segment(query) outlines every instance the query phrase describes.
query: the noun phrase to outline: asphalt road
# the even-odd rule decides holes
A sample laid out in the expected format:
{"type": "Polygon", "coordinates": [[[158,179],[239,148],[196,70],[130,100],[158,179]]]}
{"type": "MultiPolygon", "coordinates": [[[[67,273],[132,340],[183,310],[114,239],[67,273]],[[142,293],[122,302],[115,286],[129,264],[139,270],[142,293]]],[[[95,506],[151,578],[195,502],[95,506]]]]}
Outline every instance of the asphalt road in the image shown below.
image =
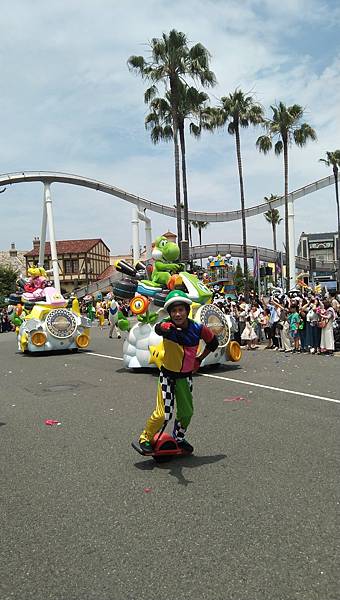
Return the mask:
{"type": "Polygon", "coordinates": [[[27,356],[16,353],[14,334],[0,334],[1,543],[0,564],[0,600],[258,600],[338,600],[340,596],[339,557],[337,546],[336,515],[339,504],[339,403],[330,400],[340,400],[339,358],[284,354],[267,351],[247,352],[240,364],[208,371],[194,379],[195,413],[187,439],[195,446],[195,455],[160,465],[137,454],[130,446],[153,407],[157,380],[155,372],[127,372],[120,361],[109,357],[121,357],[122,342],[108,339],[106,332],[93,331],[92,351],[107,357],[87,353],[27,356]],[[46,427],[45,419],[59,419],[61,426],[46,427]],[[248,382],[279,389],[252,386],[248,382]]]}

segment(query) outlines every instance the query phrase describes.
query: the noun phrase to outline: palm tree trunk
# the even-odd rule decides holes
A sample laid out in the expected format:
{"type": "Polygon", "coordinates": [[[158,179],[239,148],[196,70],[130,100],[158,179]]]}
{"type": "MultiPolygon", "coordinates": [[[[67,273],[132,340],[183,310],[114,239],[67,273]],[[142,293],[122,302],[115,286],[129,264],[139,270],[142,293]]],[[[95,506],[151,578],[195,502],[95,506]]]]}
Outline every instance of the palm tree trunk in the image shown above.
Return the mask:
{"type": "Polygon", "coordinates": [[[182,239],[182,233],[181,210],[180,185],[179,155],[178,134],[177,129],[175,124],[173,128],[174,130],[174,149],[175,171],[175,182],[176,204],[176,208],[177,230],[177,242],[180,247],[182,239]]]}
{"type": "Polygon", "coordinates": [[[246,301],[248,300],[249,290],[249,278],[247,256],[247,247],[246,224],[245,211],[244,188],[243,181],[242,164],[241,155],[240,140],[239,129],[238,124],[235,128],[236,147],[238,166],[241,203],[242,229],[243,258],[244,268],[245,285],[244,290],[246,301]]]}
{"type": "Polygon", "coordinates": [[[337,210],[338,230],[338,243],[337,248],[338,252],[337,257],[337,290],[339,293],[340,289],[340,213],[339,202],[338,179],[338,169],[336,165],[333,169],[335,181],[336,202],[337,206],[337,210]]]}
{"type": "Polygon", "coordinates": [[[286,273],[286,290],[288,293],[290,286],[290,265],[289,261],[290,255],[289,241],[288,218],[288,140],[283,138],[284,167],[284,186],[285,208],[285,237],[286,273]]]}
{"type": "Polygon", "coordinates": [[[181,123],[179,127],[179,132],[181,152],[182,164],[182,177],[183,193],[184,215],[184,239],[188,241],[189,239],[189,230],[188,207],[187,185],[186,166],[186,153],[185,144],[184,123],[181,123]]]}
{"type": "Polygon", "coordinates": [[[177,105],[176,80],[170,77],[171,103],[172,121],[173,131],[174,151],[175,173],[175,182],[176,204],[177,233],[177,242],[180,247],[182,239],[181,205],[180,180],[179,154],[178,135],[178,113],[176,109],[177,105]]]}
{"type": "Polygon", "coordinates": [[[277,264],[276,266],[277,258],[277,249],[276,230],[276,224],[274,223],[272,223],[273,237],[273,247],[275,255],[274,268],[274,279],[275,287],[277,284],[277,264]]]}

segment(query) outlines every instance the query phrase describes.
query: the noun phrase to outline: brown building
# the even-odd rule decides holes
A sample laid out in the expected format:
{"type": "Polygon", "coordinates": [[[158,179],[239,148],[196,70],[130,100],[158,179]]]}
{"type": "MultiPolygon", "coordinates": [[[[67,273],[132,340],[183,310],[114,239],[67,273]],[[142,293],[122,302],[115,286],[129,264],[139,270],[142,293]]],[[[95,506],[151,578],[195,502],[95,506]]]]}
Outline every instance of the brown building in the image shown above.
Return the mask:
{"type": "MultiPolygon", "coordinates": [[[[100,279],[105,270],[110,266],[110,251],[107,245],[99,238],[95,239],[75,240],[64,240],[56,242],[61,288],[64,293],[70,292],[77,288],[88,284],[100,279]]],[[[33,249],[25,254],[26,264],[26,269],[37,263],[39,256],[40,241],[38,237],[33,240],[33,249]]],[[[45,253],[44,268],[47,270],[52,268],[50,244],[48,241],[45,246],[45,253]]]]}

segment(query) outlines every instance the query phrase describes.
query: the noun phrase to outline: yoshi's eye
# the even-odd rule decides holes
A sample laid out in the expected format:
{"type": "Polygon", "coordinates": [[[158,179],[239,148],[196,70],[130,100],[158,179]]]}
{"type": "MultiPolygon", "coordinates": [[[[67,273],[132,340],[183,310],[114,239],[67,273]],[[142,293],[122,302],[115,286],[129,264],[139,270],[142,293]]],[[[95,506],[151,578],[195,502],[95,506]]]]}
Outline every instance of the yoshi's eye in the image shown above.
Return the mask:
{"type": "Polygon", "coordinates": [[[166,240],[161,240],[159,243],[159,247],[162,248],[166,246],[167,242],[166,240]]]}

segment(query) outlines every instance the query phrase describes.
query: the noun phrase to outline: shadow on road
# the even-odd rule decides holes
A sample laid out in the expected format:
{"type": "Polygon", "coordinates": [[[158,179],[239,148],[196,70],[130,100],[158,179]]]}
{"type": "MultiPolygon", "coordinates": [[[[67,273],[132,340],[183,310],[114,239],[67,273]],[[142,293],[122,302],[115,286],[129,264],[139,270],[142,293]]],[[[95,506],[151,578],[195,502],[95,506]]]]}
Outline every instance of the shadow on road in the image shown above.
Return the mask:
{"type": "Polygon", "coordinates": [[[219,455],[197,456],[193,455],[174,459],[166,463],[157,463],[152,459],[135,463],[135,467],[143,471],[149,471],[156,469],[168,470],[170,476],[175,477],[180,485],[188,486],[188,484],[193,482],[184,476],[183,469],[190,469],[199,467],[204,465],[216,463],[226,458],[226,454],[217,454],[219,455]]]}

